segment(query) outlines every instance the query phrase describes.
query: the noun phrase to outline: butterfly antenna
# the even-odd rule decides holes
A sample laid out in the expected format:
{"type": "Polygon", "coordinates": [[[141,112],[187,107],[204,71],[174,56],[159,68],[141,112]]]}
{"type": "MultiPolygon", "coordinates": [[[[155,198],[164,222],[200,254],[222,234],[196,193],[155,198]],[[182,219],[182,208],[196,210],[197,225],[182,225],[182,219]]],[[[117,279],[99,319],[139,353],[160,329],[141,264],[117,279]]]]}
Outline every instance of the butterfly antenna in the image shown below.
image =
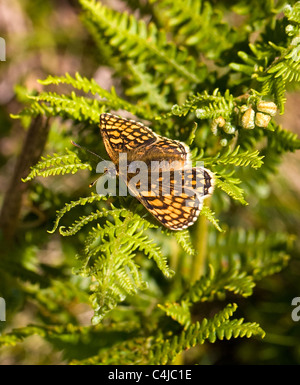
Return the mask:
{"type": "Polygon", "coordinates": [[[101,177],[98,178],[89,184],[89,188],[92,188],[100,178],[101,177]]]}
{"type": "Polygon", "coordinates": [[[78,144],[72,140],[71,139],[71,144],[72,144],[77,147],[92,154],[93,155],[101,159],[102,160],[104,160],[101,156],[95,153],[87,148],[82,146],[78,144]]]}
{"type": "MultiPolygon", "coordinates": [[[[88,152],[97,157],[101,159],[102,160],[104,160],[101,156],[88,149],[87,148],[82,146],[78,144],[72,140],[71,139],[71,143],[75,146],[78,147],[78,148],[88,152]]],[[[89,184],[89,186],[90,188],[94,186],[99,179],[100,177],[98,178],[94,181],[89,184]]]]}

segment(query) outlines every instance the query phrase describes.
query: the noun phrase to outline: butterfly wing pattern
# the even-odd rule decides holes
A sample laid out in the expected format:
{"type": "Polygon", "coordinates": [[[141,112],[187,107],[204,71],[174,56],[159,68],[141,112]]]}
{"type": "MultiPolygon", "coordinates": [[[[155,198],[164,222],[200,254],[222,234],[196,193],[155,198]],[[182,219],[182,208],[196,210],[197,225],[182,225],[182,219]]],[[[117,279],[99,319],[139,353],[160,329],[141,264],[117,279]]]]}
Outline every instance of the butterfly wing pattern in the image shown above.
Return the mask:
{"type": "Polygon", "coordinates": [[[128,173],[126,183],[133,194],[156,219],[167,228],[173,230],[182,230],[193,224],[197,219],[203,205],[203,200],[213,192],[213,176],[210,171],[202,167],[192,167],[190,160],[190,151],[188,146],[184,143],[155,134],[150,128],[141,123],[126,119],[104,112],[100,117],[100,130],[107,153],[117,168],[120,154],[126,154],[128,165],[134,161],[143,161],[148,167],[147,179],[149,183],[143,188],[130,188],[130,180],[134,174],[128,173]],[[156,178],[151,177],[152,165],[156,162],[160,162],[160,167],[156,171],[156,178]]]}

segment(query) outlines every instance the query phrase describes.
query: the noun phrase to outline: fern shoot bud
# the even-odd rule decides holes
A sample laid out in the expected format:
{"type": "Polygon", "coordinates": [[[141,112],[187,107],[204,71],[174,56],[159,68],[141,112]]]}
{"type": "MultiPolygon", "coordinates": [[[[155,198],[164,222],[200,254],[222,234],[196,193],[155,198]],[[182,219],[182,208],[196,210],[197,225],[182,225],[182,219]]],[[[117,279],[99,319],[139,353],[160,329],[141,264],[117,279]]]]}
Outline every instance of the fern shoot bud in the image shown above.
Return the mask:
{"type": "Polygon", "coordinates": [[[224,138],[220,140],[220,145],[223,147],[227,146],[228,142],[229,141],[225,138],[224,138]]]}
{"type": "Polygon", "coordinates": [[[259,111],[256,115],[255,120],[255,124],[259,127],[266,128],[268,125],[271,119],[271,116],[260,112],[259,111]]]}
{"type": "Polygon", "coordinates": [[[277,108],[276,104],[272,102],[260,101],[257,105],[257,110],[261,112],[265,113],[271,116],[275,116],[277,112],[277,108]]]}
{"type": "Polygon", "coordinates": [[[289,17],[290,15],[293,11],[293,9],[291,5],[290,4],[286,4],[283,9],[283,11],[285,15],[285,16],[289,17]]]}
{"type": "Polygon", "coordinates": [[[288,24],[285,29],[286,34],[289,36],[293,36],[295,33],[295,28],[292,24],[288,24]]]}
{"type": "Polygon", "coordinates": [[[178,105],[179,104],[174,104],[171,109],[172,114],[175,115],[180,115],[180,109],[178,105]]]}
{"type": "Polygon", "coordinates": [[[240,110],[242,111],[240,112],[244,112],[241,119],[241,126],[245,129],[254,129],[255,125],[255,120],[254,122],[255,115],[255,111],[251,108],[253,107],[248,107],[245,111],[245,107],[243,105],[240,110]]]}
{"type": "Polygon", "coordinates": [[[225,123],[226,123],[225,119],[221,116],[218,116],[220,117],[214,119],[212,122],[211,126],[211,130],[213,134],[213,135],[217,135],[218,128],[220,127],[220,128],[224,127],[225,123]]]}
{"type": "Polygon", "coordinates": [[[230,122],[226,122],[226,123],[223,128],[223,131],[228,134],[234,134],[235,130],[235,127],[231,125],[231,123],[230,122]]]}

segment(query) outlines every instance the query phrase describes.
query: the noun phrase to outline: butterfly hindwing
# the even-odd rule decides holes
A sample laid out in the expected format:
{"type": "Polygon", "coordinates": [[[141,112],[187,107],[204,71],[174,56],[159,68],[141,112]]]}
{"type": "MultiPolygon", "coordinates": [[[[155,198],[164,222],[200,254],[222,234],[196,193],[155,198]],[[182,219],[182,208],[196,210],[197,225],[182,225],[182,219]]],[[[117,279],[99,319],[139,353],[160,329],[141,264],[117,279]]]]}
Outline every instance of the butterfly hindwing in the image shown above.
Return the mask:
{"type": "Polygon", "coordinates": [[[186,169],[167,171],[161,170],[157,179],[151,179],[151,172],[149,172],[148,178],[147,189],[141,189],[139,184],[137,189],[130,191],[146,208],[154,217],[166,227],[172,230],[181,230],[186,228],[193,224],[197,219],[203,205],[204,198],[212,192],[213,186],[211,173],[207,170],[201,167],[195,167],[186,169]]]}

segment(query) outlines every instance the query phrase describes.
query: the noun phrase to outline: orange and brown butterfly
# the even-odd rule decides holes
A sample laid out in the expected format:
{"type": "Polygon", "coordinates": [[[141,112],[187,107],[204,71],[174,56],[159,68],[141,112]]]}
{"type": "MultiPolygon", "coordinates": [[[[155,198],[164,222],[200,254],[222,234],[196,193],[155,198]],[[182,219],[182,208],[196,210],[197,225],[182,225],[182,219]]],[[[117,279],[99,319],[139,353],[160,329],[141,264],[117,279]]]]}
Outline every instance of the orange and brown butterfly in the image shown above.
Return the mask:
{"type": "MultiPolygon", "coordinates": [[[[151,181],[151,188],[148,184],[148,189],[142,191],[135,190],[134,195],[157,220],[167,228],[173,230],[181,230],[186,228],[195,223],[202,208],[204,198],[210,195],[213,190],[213,176],[210,171],[202,167],[193,167],[185,168],[190,160],[190,149],[186,144],[156,134],[148,127],[141,123],[126,119],[107,113],[100,114],[100,130],[107,153],[118,170],[119,155],[123,153],[127,155],[128,166],[132,161],[143,161],[149,168],[154,161],[163,162],[159,164],[170,164],[175,161],[184,171],[182,174],[184,190],[176,191],[176,185],[175,180],[176,170],[165,170],[160,168],[155,187],[149,173],[149,183],[151,181]],[[163,181],[167,172],[169,180],[169,188],[166,192],[163,181]],[[152,194],[154,189],[157,194],[152,194]]],[[[128,187],[131,177],[134,175],[128,173],[126,182],[128,187]]]]}

